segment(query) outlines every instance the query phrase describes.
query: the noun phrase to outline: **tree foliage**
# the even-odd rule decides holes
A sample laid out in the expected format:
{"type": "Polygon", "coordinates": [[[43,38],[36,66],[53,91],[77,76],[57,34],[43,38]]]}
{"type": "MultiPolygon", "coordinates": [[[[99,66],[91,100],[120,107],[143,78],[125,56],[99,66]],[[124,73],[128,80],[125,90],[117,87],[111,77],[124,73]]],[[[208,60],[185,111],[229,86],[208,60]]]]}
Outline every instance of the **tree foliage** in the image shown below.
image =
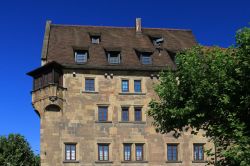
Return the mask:
{"type": "Polygon", "coordinates": [[[40,164],[40,160],[39,156],[35,155],[31,149],[29,145],[29,144],[24,137],[18,134],[10,134],[6,137],[7,136],[0,136],[0,165],[3,166],[39,166],[40,164]]]}
{"type": "Polygon", "coordinates": [[[186,126],[189,126],[197,131],[200,129],[206,130],[206,136],[212,139],[217,147],[217,157],[220,159],[216,165],[231,165],[236,166],[240,165],[244,166],[250,164],[250,109],[249,111],[250,100],[250,28],[243,28],[237,32],[236,39],[237,46],[227,49],[215,48],[206,48],[198,46],[180,53],[176,57],[176,70],[168,69],[160,73],[160,82],[155,88],[160,100],[152,100],[150,104],[151,109],[147,113],[154,118],[154,124],[158,132],[162,133],[166,133],[171,131],[175,131],[175,136],[179,136],[186,126]]]}

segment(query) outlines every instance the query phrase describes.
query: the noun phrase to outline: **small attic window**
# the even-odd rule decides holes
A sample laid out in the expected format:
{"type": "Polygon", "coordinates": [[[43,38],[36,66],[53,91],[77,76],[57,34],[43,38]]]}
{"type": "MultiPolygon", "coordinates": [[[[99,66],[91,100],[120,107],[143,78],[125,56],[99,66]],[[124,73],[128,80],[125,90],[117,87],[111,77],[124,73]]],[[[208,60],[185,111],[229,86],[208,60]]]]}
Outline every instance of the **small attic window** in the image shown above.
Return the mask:
{"type": "Polygon", "coordinates": [[[119,51],[109,51],[108,53],[107,51],[108,61],[110,64],[120,64],[121,59],[121,55],[119,51]]]}
{"type": "Polygon", "coordinates": [[[142,64],[152,64],[152,55],[151,57],[152,53],[146,52],[142,52],[140,55],[140,60],[142,64]]]}
{"type": "Polygon", "coordinates": [[[75,51],[75,62],[77,63],[81,63],[79,64],[83,63],[86,63],[88,58],[88,52],[85,50],[77,50],[79,51],[75,51]]]}
{"type": "Polygon", "coordinates": [[[164,42],[164,38],[162,37],[151,37],[152,42],[154,46],[159,46],[164,42]]]}
{"type": "Polygon", "coordinates": [[[91,43],[95,44],[99,44],[100,42],[100,36],[98,35],[89,36],[91,37],[91,43]]]}

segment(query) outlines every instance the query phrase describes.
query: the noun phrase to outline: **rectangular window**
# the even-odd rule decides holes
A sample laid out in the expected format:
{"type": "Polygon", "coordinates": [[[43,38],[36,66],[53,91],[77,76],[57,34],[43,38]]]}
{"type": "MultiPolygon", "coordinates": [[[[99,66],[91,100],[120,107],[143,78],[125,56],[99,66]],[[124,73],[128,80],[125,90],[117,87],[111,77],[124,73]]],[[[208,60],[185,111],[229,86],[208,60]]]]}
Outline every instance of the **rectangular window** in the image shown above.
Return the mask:
{"type": "Polygon", "coordinates": [[[95,91],[95,83],[94,79],[85,79],[85,91],[95,91]]]}
{"type": "Polygon", "coordinates": [[[108,52],[108,60],[110,64],[120,64],[120,52],[114,51],[110,52],[108,52]]]}
{"type": "Polygon", "coordinates": [[[87,51],[75,51],[75,62],[78,63],[86,63],[87,61],[88,55],[87,51]]]}
{"type": "Polygon", "coordinates": [[[99,44],[100,42],[100,36],[91,36],[91,42],[94,44],[99,44]]]}
{"type": "Polygon", "coordinates": [[[76,160],[76,144],[65,144],[65,160],[76,160]]]}
{"type": "Polygon", "coordinates": [[[131,161],[131,144],[124,144],[124,161],[131,161]]]}
{"type": "Polygon", "coordinates": [[[122,80],[122,92],[128,92],[129,90],[129,81],[127,80],[122,80]]]}
{"type": "Polygon", "coordinates": [[[204,160],[204,153],[203,144],[196,144],[192,145],[194,146],[194,160],[204,160]]]}
{"type": "Polygon", "coordinates": [[[101,121],[107,121],[108,119],[108,107],[104,106],[100,106],[102,107],[98,107],[98,120],[101,121]]]}
{"type": "Polygon", "coordinates": [[[137,144],[135,145],[136,149],[136,152],[135,153],[136,157],[136,161],[140,161],[143,160],[143,144],[137,144]]]}
{"type": "Polygon", "coordinates": [[[98,160],[101,161],[108,161],[109,159],[109,144],[98,144],[98,160]]]}
{"type": "Polygon", "coordinates": [[[141,56],[141,63],[144,64],[152,64],[152,59],[151,54],[147,53],[142,53],[141,56]]]}
{"type": "Polygon", "coordinates": [[[129,108],[125,107],[126,108],[122,108],[122,121],[129,121],[129,108]]]}
{"type": "Polygon", "coordinates": [[[134,80],[134,91],[137,92],[141,92],[141,80],[134,80]]]}
{"type": "Polygon", "coordinates": [[[135,112],[134,117],[135,115],[135,121],[142,121],[142,108],[135,108],[134,114],[135,112]]]}
{"type": "Polygon", "coordinates": [[[167,147],[167,160],[170,161],[177,161],[178,159],[178,144],[168,144],[167,147]]]}

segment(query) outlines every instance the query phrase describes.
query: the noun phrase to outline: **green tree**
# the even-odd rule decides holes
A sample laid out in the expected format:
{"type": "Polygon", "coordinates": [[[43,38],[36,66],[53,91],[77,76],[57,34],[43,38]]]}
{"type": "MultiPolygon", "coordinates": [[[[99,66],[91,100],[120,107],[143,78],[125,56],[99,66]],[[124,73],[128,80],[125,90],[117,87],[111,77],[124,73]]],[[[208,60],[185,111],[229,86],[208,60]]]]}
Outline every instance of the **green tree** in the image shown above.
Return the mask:
{"type": "Polygon", "coordinates": [[[250,108],[249,110],[250,101],[250,28],[243,28],[237,32],[236,39],[237,46],[228,49],[214,48],[206,48],[198,46],[180,53],[176,57],[176,70],[168,69],[160,73],[160,83],[155,88],[160,100],[152,100],[150,104],[151,109],[147,113],[155,119],[153,123],[156,127],[156,131],[162,133],[166,133],[171,131],[175,131],[175,136],[179,136],[188,126],[192,128],[194,134],[200,129],[206,130],[206,136],[212,139],[218,149],[216,155],[220,160],[215,164],[220,165],[245,166],[250,164],[250,108]]]}
{"type": "Polygon", "coordinates": [[[6,137],[7,136],[0,136],[0,165],[3,166],[39,166],[40,164],[40,159],[38,155],[35,155],[31,149],[29,144],[26,139],[22,136],[18,134],[10,134],[6,137]]]}

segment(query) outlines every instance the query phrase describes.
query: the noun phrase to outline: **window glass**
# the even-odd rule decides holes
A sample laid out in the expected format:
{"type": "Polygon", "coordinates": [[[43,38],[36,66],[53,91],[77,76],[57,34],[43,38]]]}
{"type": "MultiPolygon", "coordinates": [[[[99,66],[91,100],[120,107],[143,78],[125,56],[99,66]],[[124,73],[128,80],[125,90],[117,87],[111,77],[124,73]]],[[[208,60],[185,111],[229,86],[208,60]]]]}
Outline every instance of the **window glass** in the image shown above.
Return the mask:
{"type": "Polygon", "coordinates": [[[85,91],[95,91],[95,84],[94,79],[85,79],[85,91]]]}
{"type": "Polygon", "coordinates": [[[98,144],[98,160],[103,161],[108,161],[109,159],[109,145],[107,144],[98,144]]]}
{"type": "Polygon", "coordinates": [[[129,90],[129,81],[127,80],[122,80],[122,92],[128,92],[129,90]]]}
{"type": "Polygon", "coordinates": [[[87,62],[87,51],[76,51],[75,54],[75,62],[78,63],[83,63],[87,62]]]}
{"type": "Polygon", "coordinates": [[[143,145],[141,144],[136,144],[136,160],[138,161],[139,160],[143,160],[143,145]]]}
{"type": "Polygon", "coordinates": [[[203,144],[194,144],[194,160],[204,160],[204,155],[203,144]]]}
{"type": "Polygon", "coordinates": [[[148,53],[142,53],[141,56],[141,63],[144,64],[152,64],[152,59],[150,54],[148,53]]]}
{"type": "Polygon", "coordinates": [[[108,108],[106,107],[101,106],[103,107],[98,107],[98,120],[101,121],[107,121],[108,115],[107,116],[108,112],[108,108]]]}
{"type": "Polygon", "coordinates": [[[142,115],[141,108],[135,108],[135,121],[141,121],[142,119],[142,115]]]}
{"type": "Polygon", "coordinates": [[[100,36],[91,36],[91,42],[94,44],[99,44],[100,42],[100,36]]]}
{"type": "Polygon", "coordinates": [[[177,144],[168,144],[167,147],[167,159],[171,161],[172,160],[176,161],[178,157],[177,148],[177,144]]]}
{"type": "Polygon", "coordinates": [[[65,160],[76,160],[76,144],[65,144],[65,160]]]}
{"type": "Polygon", "coordinates": [[[134,91],[137,92],[141,92],[141,80],[135,80],[134,83],[134,91]]]}
{"type": "Polygon", "coordinates": [[[108,55],[108,60],[110,64],[119,64],[120,62],[120,52],[109,52],[108,55]]]}
{"type": "Polygon", "coordinates": [[[125,107],[126,108],[122,108],[122,121],[129,121],[129,108],[125,107]]]}
{"type": "Polygon", "coordinates": [[[131,159],[131,144],[124,144],[124,160],[126,161],[130,161],[131,159]]]}

